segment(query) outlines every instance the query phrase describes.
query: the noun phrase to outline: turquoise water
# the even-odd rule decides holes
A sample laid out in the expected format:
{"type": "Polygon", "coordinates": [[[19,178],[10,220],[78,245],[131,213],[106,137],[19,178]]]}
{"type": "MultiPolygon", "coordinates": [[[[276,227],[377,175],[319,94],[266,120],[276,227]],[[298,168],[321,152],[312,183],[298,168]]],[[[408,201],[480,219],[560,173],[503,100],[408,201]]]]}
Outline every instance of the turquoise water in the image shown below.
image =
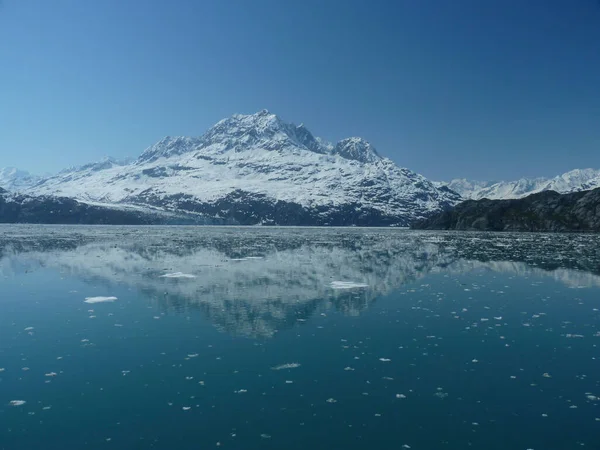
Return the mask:
{"type": "Polygon", "coordinates": [[[383,230],[219,228],[35,227],[0,227],[0,449],[199,449],[214,448],[249,449],[555,449],[600,448],[600,240],[590,235],[437,233],[383,230]],[[117,299],[94,303],[100,296],[117,299]]]}

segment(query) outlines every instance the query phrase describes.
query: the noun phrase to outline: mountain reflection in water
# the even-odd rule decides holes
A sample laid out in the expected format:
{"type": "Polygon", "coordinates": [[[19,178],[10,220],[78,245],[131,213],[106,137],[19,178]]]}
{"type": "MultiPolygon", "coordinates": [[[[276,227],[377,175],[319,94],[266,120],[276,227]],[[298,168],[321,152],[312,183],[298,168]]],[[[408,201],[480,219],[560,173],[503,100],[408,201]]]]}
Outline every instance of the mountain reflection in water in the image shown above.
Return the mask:
{"type": "Polygon", "coordinates": [[[317,313],[325,313],[332,308],[348,315],[357,315],[380,297],[433,272],[453,274],[482,270],[525,276],[534,274],[551,277],[570,287],[600,286],[600,266],[599,237],[594,235],[424,232],[388,229],[239,228],[235,227],[81,227],[3,226],[0,230],[0,277],[49,268],[97,285],[124,285],[139,291],[152,305],[157,305],[165,312],[198,309],[218,328],[229,333],[260,337],[272,337],[277,331],[298,325],[317,313]]]}

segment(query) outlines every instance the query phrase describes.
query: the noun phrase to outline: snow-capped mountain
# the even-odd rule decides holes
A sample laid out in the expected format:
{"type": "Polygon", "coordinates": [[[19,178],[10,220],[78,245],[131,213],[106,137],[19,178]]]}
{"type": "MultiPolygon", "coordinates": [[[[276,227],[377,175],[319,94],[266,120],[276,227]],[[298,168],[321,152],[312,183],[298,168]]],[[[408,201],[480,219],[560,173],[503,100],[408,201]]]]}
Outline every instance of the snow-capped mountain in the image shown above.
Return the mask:
{"type": "Polygon", "coordinates": [[[19,191],[30,188],[40,181],[42,178],[31,174],[29,172],[12,167],[7,167],[5,168],[0,168],[0,187],[9,191],[19,191]]]}
{"type": "Polygon", "coordinates": [[[494,199],[501,199],[522,198],[534,193],[551,190],[561,193],[568,193],[589,190],[600,187],[600,170],[592,169],[576,169],[552,178],[523,178],[515,181],[487,182],[470,181],[463,179],[457,179],[450,182],[437,182],[436,186],[445,186],[458,193],[465,199],[471,199],[478,200],[483,198],[494,199]]]}
{"type": "Polygon", "coordinates": [[[371,144],[360,138],[345,139],[334,145],[314,137],[304,125],[297,126],[283,121],[275,115],[264,110],[252,115],[236,115],[220,121],[200,137],[166,137],[145,150],[136,161],[128,164],[107,163],[66,170],[41,182],[27,191],[32,195],[59,195],[90,203],[147,206],[172,211],[185,211],[220,220],[224,223],[302,225],[390,225],[405,226],[418,219],[456,204],[461,198],[446,187],[437,187],[427,179],[380,156],[371,144]]]}

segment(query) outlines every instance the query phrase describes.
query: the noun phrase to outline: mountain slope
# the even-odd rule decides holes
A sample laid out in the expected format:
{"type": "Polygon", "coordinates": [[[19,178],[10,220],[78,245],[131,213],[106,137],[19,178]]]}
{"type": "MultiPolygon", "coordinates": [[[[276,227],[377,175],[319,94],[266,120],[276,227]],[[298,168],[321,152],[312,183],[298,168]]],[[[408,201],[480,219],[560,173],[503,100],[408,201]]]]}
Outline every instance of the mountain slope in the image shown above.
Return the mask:
{"type": "Polygon", "coordinates": [[[200,137],[167,137],[145,150],[136,161],[129,164],[95,168],[87,167],[65,171],[40,183],[26,192],[35,195],[58,195],[94,203],[150,206],[168,211],[187,211],[238,224],[323,225],[391,225],[406,226],[412,221],[457,204],[459,195],[445,187],[438,188],[421,175],[395,165],[391,160],[381,157],[369,143],[360,138],[345,139],[333,145],[314,137],[306,127],[287,123],[264,109],[254,115],[235,115],[219,122],[200,137]]]}
{"type": "Polygon", "coordinates": [[[523,178],[515,181],[487,182],[470,181],[463,179],[456,179],[449,182],[443,182],[435,183],[439,186],[446,186],[458,193],[465,199],[472,199],[476,200],[485,198],[492,199],[501,199],[522,198],[531,194],[551,190],[560,193],[567,193],[584,191],[600,187],[600,170],[592,169],[576,169],[552,178],[523,178]]]}
{"type": "Polygon", "coordinates": [[[168,214],[161,211],[156,211],[131,207],[125,207],[117,208],[83,203],[70,198],[49,196],[34,196],[18,193],[12,193],[0,188],[0,223],[31,223],[54,224],[117,224],[130,225],[153,224],[188,223],[209,224],[213,223],[200,216],[168,214]]]}
{"type": "Polygon", "coordinates": [[[519,199],[493,200],[487,199],[466,201],[457,205],[454,209],[440,213],[422,221],[417,221],[412,228],[421,229],[508,231],[585,231],[600,232],[600,188],[589,191],[576,192],[565,194],[560,194],[554,191],[546,191],[538,193],[519,199]]]}
{"type": "Polygon", "coordinates": [[[7,167],[3,168],[0,168],[0,187],[9,191],[19,191],[30,188],[40,181],[41,177],[33,175],[26,171],[17,169],[13,167],[7,167]]]}

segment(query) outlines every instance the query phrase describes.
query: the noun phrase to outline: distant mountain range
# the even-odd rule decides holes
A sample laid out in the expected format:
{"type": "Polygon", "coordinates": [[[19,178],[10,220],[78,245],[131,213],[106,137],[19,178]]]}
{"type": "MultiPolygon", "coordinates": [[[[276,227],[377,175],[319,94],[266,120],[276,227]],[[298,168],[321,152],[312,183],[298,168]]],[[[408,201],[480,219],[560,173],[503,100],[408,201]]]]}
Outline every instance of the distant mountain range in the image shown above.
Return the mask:
{"type": "Polygon", "coordinates": [[[380,156],[373,146],[361,138],[353,137],[331,144],[313,136],[305,126],[286,123],[275,115],[264,110],[252,115],[235,115],[219,122],[200,137],[167,137],[145,150],[136,161],[122,162],[111,160],[65,170],[54,176],[41,180],[34,180],[27,186],[21,185],[21,192],[31,197],[46,196],[71,198],[83,203],[110,208],[148,208],[171,214],[186,214],[204,223],[287,225],[316,225],[407,226],[413,221],[452,206],[461,200],[458,194],[445,187],[436,187],[431,181],[380,156]]]}
{"type": "Polygon", "coordinates": [[[600,232],[600,187],[593,190],[560,194],[554,191],[542,191],[523,198],[492,200],[487,198],[479,200],[468,200],[459,204],[455,207],[443,212],[434,214],[429,218],[413,223],[413,228],[420,229],[465,230],[496,231],[563,232],[600,232]]]}
{"type": "Polygon", "coordinates": [[[589,190],[600,187],[600,170],[592,169],[576,169],[552,178],[524,178],[514,181],[485,182],[462,179],[456,179],[449,182],[435,182],[438,187],[445,186],[461,195],[462,198],[477,200],[485,198],[492,199],[509,199],[522,198],[535,193],[551,190],[560,193],[568,193],[589,190]]]}

